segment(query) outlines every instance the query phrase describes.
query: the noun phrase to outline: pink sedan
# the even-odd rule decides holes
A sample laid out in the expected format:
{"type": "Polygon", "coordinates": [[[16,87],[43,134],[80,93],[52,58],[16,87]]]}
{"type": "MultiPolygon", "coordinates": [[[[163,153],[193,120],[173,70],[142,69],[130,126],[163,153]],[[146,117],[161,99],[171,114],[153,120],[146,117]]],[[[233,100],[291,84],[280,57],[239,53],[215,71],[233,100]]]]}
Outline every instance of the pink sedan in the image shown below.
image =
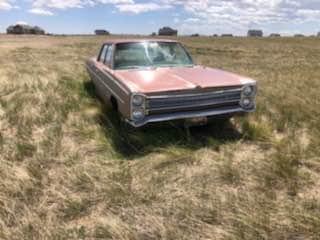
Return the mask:
{"type": "Polygon", "coordinates": [[[253,112],[256,107],[255,100],[257,91],[256,82],[252,79],[217,69],[196,65],[187,51],[179,42],[170,40],[151,39],[143,40],[125,40],[111,40],[104,43],[98,56],[88,60],[86,65],[87,69],[96,88],[97,93],[104,101],[112,104],[113,108],[119,112],[128,123],[135,127],[139,127],[149,123],[182,119],[205,120],[209,117],[220,117],[229,118],[237,114],[253,112]]]}

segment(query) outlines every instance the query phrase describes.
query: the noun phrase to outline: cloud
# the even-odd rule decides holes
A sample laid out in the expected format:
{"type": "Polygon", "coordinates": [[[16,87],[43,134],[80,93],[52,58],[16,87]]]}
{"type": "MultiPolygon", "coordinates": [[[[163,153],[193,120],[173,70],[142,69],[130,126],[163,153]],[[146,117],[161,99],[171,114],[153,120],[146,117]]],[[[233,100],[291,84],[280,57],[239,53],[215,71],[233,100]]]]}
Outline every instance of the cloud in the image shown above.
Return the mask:
{"type": "Polygon", "coordinates": [[[37,14],[50,15],[53,13],[47,9],[59,9],[61,10],[73,8],[82,8],[88,6],[94,6],[98,4],[108,4],[113,5],[117,8],[119,12],[125,12],[129,13],[138,14],[151,11],[163,10],[168,9],[173,7],[169,4],[161,4],[154,2],[142,3],[138,3],[133,0],[32,0],[32,8],[29,12],[37,14]]]}
{"type": "Polygon", "coordinates": [[[83,6],[85,2],[81,0],[35,0],[32,5],[34,9],[39,9],[52,8],[61,9],[74,8],[78,8],[83,7],[83,6]]]}
{"type": "Polygon", "coordinates": [[[320,0],[159,0],[164,4],[168,4],[177,7],[181,7],[190,17],[181,23],[179,27],[185,33],[192,31],[207,33],[211,33],[215,31],[222,32],[232,31],[238,33],[243,33],[249,28],[260,28],[268,30],[269,26],[272,24],[277,25],[300,24],[311,20],[320,22],[320,0]]]}
{"type": "Polygon", "coordinates": [[[50,16],[54,15],[53,10],[56,9],[63,10],[75,8],[83,8],[87,6],[94,6],[98,4],[134,4],[133,0],[31,0],[32,4],[32,8],[28,10],[29,13],[46,16],[50,16]]]}
{"type": "Polygon", "coordinates": [[[10,10],[14,8],[16,8],[12,5],[12,1],[10,0],[0,0],[0,10],[10,10]]]}
{"type": "Polygon", "coordinates": [[[28,25],[28,23],[24,21],[18,21],[17,20],[16,25],[28,25]]]}
{"type": "Polygon", "coordinates": [[[189,18],[185,20],[184,21],[184,22],[189,23],[197,23],[201,21],[199,18],[189,18]]]}
{"type": "Polygon", "coordinates": [[[28,11],[29,12],[37,15],[52,16],[54,15],[51,11],[40,8],[33,8],[28,11]]]}
{"type": "Polygon", "coordinates": [[[308,21],[308,20],[313,21],[313,20],[318,21],[319,21],[320,17],[320,10],[303,9],[299,9],[297,12],[297,16],[298,16],[308,21]]]}
{"type": "Polygon", "coordinates": [[[94,6],[97,4],[134,4],[133,0],[33,0],[32,7],[38,9],[59,9],[78,8],[82,8],[86,6],[94,6]]]}
{"type": "Polygon", "coordinates": [[[129,4],[122,4],[116,5],[117,9],[121,12],[126,12],[136,14],[138,14],[146,12],[161,10],[164,10],[172,8],[172,6],[167,4],[163,5],[162,3],[161,5],[156,3],[133,3],[129,4]]]}
{"type": "Polygon", "coordinates": [[[136,3],[132,0],[95,0],[96,3],[111,4],[133,4],[136,3]]]}
{"type": "MultiPolygon", "coordinates": [[[[248,28],[260,28],[266,31],[273,31],[272,27],[280,31],[280,26],[286,26],[282,31],[288,31],[288,26],[294,29],[309,21],[320,22],[320,0],[151,0],[147,2],[146,0],[26,0],[32,2],[32,8],[28,11],[35,14],[52,15],[55,9],[61,10],[73,8],[81,8],[93,6],[100,4],[110,4],[112,10],[123,13],[138,14],[154,11],[163,11],[171,9],[176,9],[176,14],[173,14],[171,21],[179,30],[186,33],[193,31],[201,33],[215,33],[232,32],[236,34],[240,33],[242,34],[246,32],[248,28]]],[[[12,0],[0,0],[0,9],[8,9],[12,8],[12,0]]]]}

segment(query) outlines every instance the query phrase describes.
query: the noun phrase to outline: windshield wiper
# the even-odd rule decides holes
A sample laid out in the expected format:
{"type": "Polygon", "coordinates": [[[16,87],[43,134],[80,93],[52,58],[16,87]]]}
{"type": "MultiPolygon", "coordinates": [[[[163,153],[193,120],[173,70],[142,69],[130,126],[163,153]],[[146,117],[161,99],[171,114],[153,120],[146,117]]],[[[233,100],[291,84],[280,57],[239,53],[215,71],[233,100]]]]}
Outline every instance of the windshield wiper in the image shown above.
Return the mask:
{"type": "Polygon", "coordinates": [[[157,65],[157,67],[166,67],[170,68],[179,67],[194,67],[194,65],[193,64],[187,65],[173,64],[169,64],[171,65],[157,65]]]}
{"type": "Polygon", "coordinates": [[[188,65],[172,64],[174,65],[170,64],[166,64],[168,65],[159,65],[143,66],[132,66],[120,67],[116,69],[119,70],[128,70],[133,69],[131,70],[136,69],[151,69],[151,70],[159,68],[166,68],[183,67],[194,67],[194,65],[192,64],[188,65]]]}
{"type": "Polygon", "coordinates": [[[118,70],[122,70],[133,69],[141,69],[150,68],[150,66],[128,66],[124,67],[119,67],[118,70]]]}

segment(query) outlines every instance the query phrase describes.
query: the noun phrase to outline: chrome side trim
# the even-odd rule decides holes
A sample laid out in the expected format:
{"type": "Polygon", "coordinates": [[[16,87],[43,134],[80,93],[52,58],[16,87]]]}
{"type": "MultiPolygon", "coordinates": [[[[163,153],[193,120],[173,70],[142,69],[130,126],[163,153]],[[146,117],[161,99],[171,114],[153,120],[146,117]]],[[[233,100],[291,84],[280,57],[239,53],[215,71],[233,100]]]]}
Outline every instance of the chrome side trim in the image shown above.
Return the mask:
{"type": "Polygon", "coordinates": [[[125,101],[116,93],[102,80],[100,76],[98,76],[98,74],[89,67],[87,67],[88,71],[90,71],[90,73],[92,73],[103,85],[115,96],[121,103],[125,103],[125,101]]]}

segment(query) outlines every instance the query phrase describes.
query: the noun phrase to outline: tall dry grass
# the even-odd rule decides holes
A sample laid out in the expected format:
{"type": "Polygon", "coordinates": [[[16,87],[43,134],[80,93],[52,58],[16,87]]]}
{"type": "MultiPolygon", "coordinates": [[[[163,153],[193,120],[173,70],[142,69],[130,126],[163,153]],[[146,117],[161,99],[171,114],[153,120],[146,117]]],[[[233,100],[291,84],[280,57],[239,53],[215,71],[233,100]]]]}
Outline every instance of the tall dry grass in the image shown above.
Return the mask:
{"type": "Polygon", "coordinates": [[[237,118],[226,124],[215,122],[205,127],[191,129],[190,138],[179,125],[168,123],[153,125],[139,131],[129,131],[121,125],[113,112],[96,98],[93,87],[84,68],[84,59],[96,53],[103,39],[94,37],[16,37],[0,36],[0,239],[173,239],[320,239],[320,96],[320,40],[315,38],[295,39],[253,39],[181,38],[198,63],[231,71],[258,79],[259,91],[257,112],[245,118],[237,118]]]}

